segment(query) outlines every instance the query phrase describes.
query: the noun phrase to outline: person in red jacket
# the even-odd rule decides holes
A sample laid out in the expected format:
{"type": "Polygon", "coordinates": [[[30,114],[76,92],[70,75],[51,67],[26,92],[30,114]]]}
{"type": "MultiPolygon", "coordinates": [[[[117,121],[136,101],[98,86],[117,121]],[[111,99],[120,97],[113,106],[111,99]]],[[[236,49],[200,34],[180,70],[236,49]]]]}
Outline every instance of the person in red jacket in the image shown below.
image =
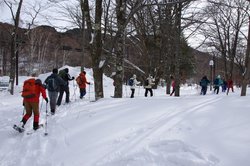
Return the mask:
{"type": "Polygon", "coordinates": [[[90,86],[90,82],[87,81],[86,76],[86,72],[84,71],[82,71],[76,79],[76,81],[79,87],[80,91],[80,99],[82,99],[86,94],[86,84],[89,84],[90,86]]]}
{"type": "MultiPolygon", "coordinates": [[[[27,80],[23,83],[25,84],[25,82],[29,82],[34,83],[34,87],[32,91],[34,91],[34,96],[27,97],[23,96],[24,97],[23,102],[24,108],[25,106],[26,113],[23,117],[21,121],[21,127],[24,128],[24,126],[28,120],[32,115],[32,113],[34,114],[33,127],[34,130],[37,130],[39,127],[39,98],[41,93],[42,95],[42,96],[48,104],[48,99],[46,95],[46,91],[42,84],[41,80],[39,79],[31,78],[27,80]]],[[[32,75],[33,77],[36,75],[32,75]]]]}
{"type": "Polygon", "coordinates": [[[233,81],[231,77],[227,80],[227,95],[228,95],[230,88],[232,91],[233,92],[234,92],[233,85],[233,81]]]}

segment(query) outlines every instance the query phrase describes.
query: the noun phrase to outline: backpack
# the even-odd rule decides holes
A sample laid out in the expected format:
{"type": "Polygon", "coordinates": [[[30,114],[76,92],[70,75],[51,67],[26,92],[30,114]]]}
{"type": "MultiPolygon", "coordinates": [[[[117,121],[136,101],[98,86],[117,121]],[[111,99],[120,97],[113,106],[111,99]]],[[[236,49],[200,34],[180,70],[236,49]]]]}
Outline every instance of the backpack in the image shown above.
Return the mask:
{"type": "Polygon", "coordinates": [[[83,81],[81,77],[79,75],[76,79],[76,81],[79,86],[83,84],[83,81]]]}
{"type": "Polygon", "coordinates": [[[36,88],[35,79],[30,79],[28,80],[27,80],[24,82],[23,89],[21,96],[24,98],[28,99],[33,98],[36,96],[36,88]]]}
{"type": "Polygon", "coordinates": [[[134,81],[131,77],[128,82],[129,87],[130,86],[133,86],[134,82],[134,81]]]}
{"type": "Polygon", "coordinates": [[[64,81],[65,79],[66,74],[65,70],[60,70],[58,74],[59,78],[60,76],[64,81]]]}
{"type": "Polygon", "coordinates": [[[56,80],[56,78],[50,77],[47,81],[47,89],[50,91],[57,91],[58,87],[56,80]]]}
{"type": "Polygon", "coordinates": [[[144,83],[144,86],[148,86],[149,84],[149,80],[147,78],[144,83]]]}
{"type": "Polygon", "coordinates": [[[207,81],[204,79],[202,79],[200,83],[201,86],[207,86],[207,81]]]}
{"type": "Polygon", "coordinates": [[[214,81],[214,85],[219,85],[219,79],[217,77],[214,81]]]}

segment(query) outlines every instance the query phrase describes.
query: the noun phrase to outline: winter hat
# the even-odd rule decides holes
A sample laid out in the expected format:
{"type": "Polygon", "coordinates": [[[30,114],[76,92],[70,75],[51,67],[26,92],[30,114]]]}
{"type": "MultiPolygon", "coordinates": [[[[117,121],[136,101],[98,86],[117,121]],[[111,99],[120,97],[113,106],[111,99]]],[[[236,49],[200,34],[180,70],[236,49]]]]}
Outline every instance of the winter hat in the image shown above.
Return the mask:
{"type": "Polygon", "coordinates": [[[217,78],[221,78],[220,74],[219,76],[218,74],[217,78]]]}
{"type": "Polygon", "coordinates": [[[70,69],[66,68],[64,69],[67,74],[69,71],[69,70],[70,69]]]}
{"type": "Polygon", "coordinates": [[[58,73],[58,69],[56,68],[55,67],[52,71],[52,73],[57,74],[58,73]]]}
{"type": "Polygon", "coordinates": [[[136,75],[134,73],[133,78],[136,78],[136,75]]]}

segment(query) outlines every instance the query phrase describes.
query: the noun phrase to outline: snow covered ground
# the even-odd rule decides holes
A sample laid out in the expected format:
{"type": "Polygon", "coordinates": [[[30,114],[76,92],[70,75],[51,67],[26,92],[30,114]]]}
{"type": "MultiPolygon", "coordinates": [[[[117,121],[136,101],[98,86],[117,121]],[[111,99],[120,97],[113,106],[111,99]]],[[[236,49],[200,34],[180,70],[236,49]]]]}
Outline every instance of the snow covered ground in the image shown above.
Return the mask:
{"type": "MultiPolygon", "coordinates": [[[[13,124],[18,123],[21,119],[23,112],[22,100],[20,93],[22,85],[16,88],[16,92],[13,96],[4,91],[0,93],[0,166],[249,166],[250,160],[250,88],[246,97],[240,97],[240,89],[235,89],[235,93],[229,93],[228,97],[224,92],[216,95],[209,91],[206,96],[199,96],[200,89],[193,87],[181,87],[181,97],[171,97],[165,94],[165,88],[159,88],[154,91],[155,96],[146,98],[143,95],[145,89],[137,87],[134,99],[129,98],[130,91],[129,87],[124,87],[124,98],[117,99],[111,98],[113,91],[112,80],[104,76],[105,98],[95,102],[90,102],[94,97],[93,85],[87,88],[87,94],[83,100],[78,99],[79,93],[73,82],[70,83],[71,93],[71,104],[61,105],[55,115],[48,117],[48,135],[44,136],[45,129],[42,128],[30,135],[18,133],[12,129],[13,124]]],[[[40,121],[45,124],[46,116],[46,104],[41,98],[40,102],[41,116],[40,121]]],[[[77,76],[81,69],[69,67],[71,76],[77,76]]],[[[26,125],[26,131],[32,130],[33,116],[26,125]]],[[[93,83],[92,70],[86,70],[88,80],[93,83]]],[[[51,73],[38,76],[43,80],[51,73]]],[[[20,77],[21,83],[28,77],[20,77]]]]}

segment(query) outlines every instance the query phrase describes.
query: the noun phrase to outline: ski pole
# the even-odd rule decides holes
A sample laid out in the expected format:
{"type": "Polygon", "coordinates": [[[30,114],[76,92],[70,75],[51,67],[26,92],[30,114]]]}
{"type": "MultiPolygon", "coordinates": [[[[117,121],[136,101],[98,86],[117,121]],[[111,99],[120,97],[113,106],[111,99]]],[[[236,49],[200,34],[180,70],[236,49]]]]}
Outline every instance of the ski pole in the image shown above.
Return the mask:
{"type": "Polygon", "coordinates": [[[47,124],[48,126],[47,121],[48,121],[47,118],[48,114],[47,116],[48,112],[48,108],[47,110],[48,104],[47,102],[46,104],[46,109],[45,122],[45,131],[44,135],[47,136],[48,135],[47,128],[47,124]]]}
{"type": "Polygon", "coordinates": [[[74,92],[72,98],[73,101],[74,97],[76,101],[76,92],[77,86],[75,84],[75,80],[73,80],[73,86],[74,92]]]}
{"type": "Polygon", "coordinates": [[[89,93],[88,91],[89,95],[89,101],[90,99],[90,88],[91,82],[89,85],[89,93]]]}
{"type": "Polygon", "coordinates": [[[42,110],[43,103],[43,99],[40,106],[40,110],[42,110]]]}
{"type": "Polygon", "coordinates": [[[23,114],[22,115],[24,116],[26,110],[25,109],[25,104],[23,107],[23,114]]]}
{"type": "Polygon", "coordinates": [[[140,96],[140,86],[139,84],[138,96],[140,96]]]}
{"type": "Polygon", "coordinates": [[[127,90],[127,85],[125,85],[125,91],[126,97],[128,97],[127,90]]]}

